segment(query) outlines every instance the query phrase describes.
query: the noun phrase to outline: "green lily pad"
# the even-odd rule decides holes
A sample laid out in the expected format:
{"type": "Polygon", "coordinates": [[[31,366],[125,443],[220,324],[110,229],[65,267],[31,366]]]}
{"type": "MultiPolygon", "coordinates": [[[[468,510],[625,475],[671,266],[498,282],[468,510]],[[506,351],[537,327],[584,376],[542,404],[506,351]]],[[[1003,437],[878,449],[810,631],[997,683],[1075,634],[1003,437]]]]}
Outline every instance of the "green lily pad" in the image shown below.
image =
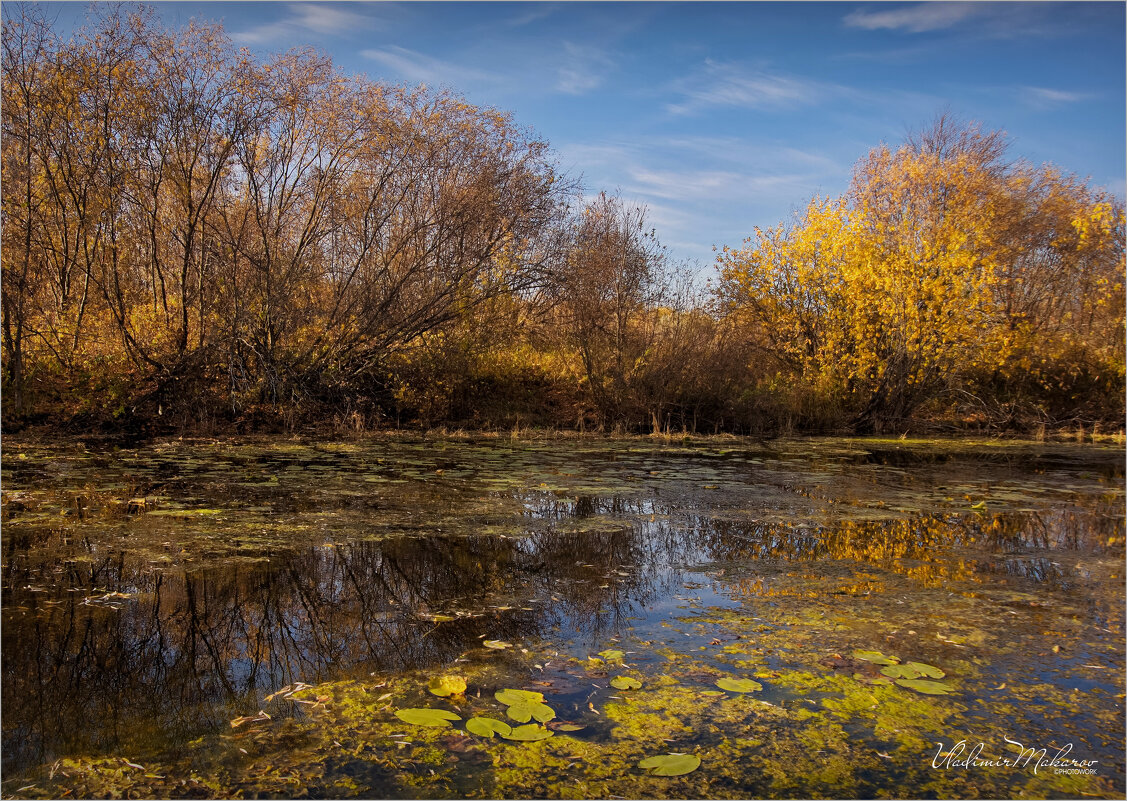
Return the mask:
{"type": "Polygon", "coordinates": [[[879,665],[891,665],[898,664],[900,660],[896,657],[892,656],[888,656],[878,651],[864,650],[856,650],[852,652],[853,657],[879,665]]]}
{"type": "Polygon", "coordinates": [[[418,708],[395,710],[395,716],[407,723],[418,726],[441,727],[451,727],[451,721],[461,721],[460,717],[452,712],[440,709],[418,708]]]}
{"type": "Polygon", "coordinates": [[[553,732],[545,727],[534,724],[530,724],[521,726],[511,729],[510,733],[500,735],[506,739],[518,741],[536,741],[546,739],[553,736],[553,732]]]}
{"type": "Polygon", "coordinates": [[[491,718],[483,717],[475,717],[466,721],[465,727],[468,732],[484,737],[490,738],[497,734],[502,736],[506,736],[510,734],[512,730],[508,724],[491,718]]]}
{"type": "Polygon", "coordinates": [[[625,676],[619,676],[612,679],[610,683],[612,687],[622,690],[638,689],[642,686],[641,682],[633,678],[625,676]]]}
{"type": "Polygon", "coordinates": [[[510,689],[504,689],[495,692],[494,697],[500,702],[508,706],[520,703],[541,703],[545,700],[542,693],[533,691],[510,689]]]}
{"type": "Polygon", "coordinates": [[[762,690],[763,687],[761,683],[750,679],[735,679],[726,677],[721,679],[716,682],[717,686],[724,690],[743,693],[752,692],[762,690]]]}
{"type": "Polygon", "coordinates": [[[487,648],[500,650],[501,649],[511,648],[512,644],[504,641],[496,640],[483,640],[483,646],[487,648]]]}
{"type": "Polygon", "coordinates": [[[428,688],[431,693],[437,696],[443,697],[465,693],[466,687],[466,682],[464,678],[457,676],[439,676],[433,678],[429,681],[428,688]]]}
{"type": "Polygon", "coordinates": [[[917,679],[923,676],[934,678],[942,678],[945,674],[942,670],[926,664],[913,662],[902,664],[892,665],[882,668],[881,673],[894,679],[917,679]]]}
{"type": "Polygon", "coordinates": [[[914,662],[908,662],[907,665],[917,671],[920,675],[937,679],[942,678],[947,674],[941,669],[924,663],[914,662]]]}
{"type": "Polygon", "coordinates": [[[553,719],[556,715],[552,708],[542,703],[536,702],[519,702],[508,707],[506,714],[512,719],[521,723],[526,723],[533,719],[543,723],[553,719]]]}
{"type": "Polygon", "coordinates": [[[608,661],[612,661],[623,660],[625,654],[622,650],[608,649],[599,652],[599,656],[608,661]]]}
{"type": "Polygon", "coordinates": [[[898,679],[895,684],[926,694],[933,695],[945,695],[955,690],[951,685],[937,681],[925,679],[898,679]]]}
{"type": "Polygon", "coordinates": [[[700,758],[690,754],[670,754],[658,756],[649,757],[640,761],[638,767],[649,770],[651,775],[664,776],[677,776],[689,773],[697,769],[700,764],[700,758]]]}

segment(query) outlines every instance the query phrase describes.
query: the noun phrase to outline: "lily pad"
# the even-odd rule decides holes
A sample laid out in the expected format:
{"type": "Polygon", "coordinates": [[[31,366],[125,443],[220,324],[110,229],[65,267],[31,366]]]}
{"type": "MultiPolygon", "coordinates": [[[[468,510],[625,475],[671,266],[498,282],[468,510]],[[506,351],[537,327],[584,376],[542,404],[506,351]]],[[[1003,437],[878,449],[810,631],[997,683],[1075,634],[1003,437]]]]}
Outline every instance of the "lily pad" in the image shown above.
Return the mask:
{"type": "Polygon", "coordinates": [[[424,708],[408,708],[394,711],[395,716],[401,720],[412,725],[434,727],[451,727],[451,721],[458,721],[462,719],[456,714],[447,710],[424,708]]]}
{"type": "Polygon", "coordinates": [[[620,676],[613,678],[610,682],[611,686],[621,690],[626,690],[637,689],[643,686],[641,682],[633,678],[625,676],[620,676]]]}
{"type": "Polygon", "coordinates": [[[608,661],[615,661],[622,660],[626,654],[623,651],[614,649],[608,649],[599,652],[599,656],[608,661]]]}
{"type": "Polygon", "coordinates": [[[881,673],[895,679],[917,679],[923,676],[934,678],[942,678],[945,674],[942,670],[926,664],[914,662],[909,662],[904,664],[892,665],[882,668],[881,673]]]}
{"type": "Polygon", "coordinates": [[[763,687],[761,683],[750,679],[735,679],[726,677],[721,679],[716,682],[717,686],[724,690],[743,693],[752,692],[762,690],[763,687]]]}
{"type": "Polygon", "coordinates": [[[485,648],[501,650],[501,649],[512,648],[512,644],[504,641],[496,640],[486,640],[482,643],[485,648]]]}
{"type": "Polygon", "coordinates": [[[434,677],[429,681],[428,688],[431,693],[437,696],[443,697],[461,694],[465,692],[467,686],[464,678],[457,676],[451,676],[447,675],[434,677]]]}
{"type": "Polygon", "coordinates": [[[898,664],[900,660],[896,657],[892,656],[888,656],[878,651],[866,650],[856,650],[852,652],[853,657],[879,665],[893,665],[898,664]]]}
{"type": "Polygon", "coordinates": [[[503,704],[508,705],[512,705],[520,703],[542,703],[544,700],[544,696],[541,692],[512,689],[502,689],[494,693],[494,697],[503,704]]]}
{"type": "Polygon", "coordinates": [[[943,682],[925,679],[898,679],[895,684],[926,694],[933,695],[944,695],[948,694],[954,690],[952,686],[943,682]]]}
{"type": "Polygon", "coordinates": [[[545,727],[534,724],[530,724],[521,726],[511,729],[510,733],[500,735],[506,739],[518,741],[536,741],[546,739],[553,736],[553,732],[545,727]]]}
{"type": "Polygon", "coordinates": [[[519,702],[508,707],[506,714],[512,719],[521,723],[526,723],[533,719],[543,723],[553,719],[556,715],[552,708],[542,703],[536,702],[519,702]]]}
{"type": "Polygon", "coordinates": [[[638,767],[649,770],[651,775],[664,776],[677,776],[689,773],[697,769],[700,764],[700,758],[690,754],[670,754],[645,758],[638,763],[638,767]]]}
{"type": "Polygon", "coordinates": [[[480,736],[489,738],[497,734],[504,736],[508,736],[512,730],[508,724],[491,718],[483,717],[475,717],[466,721],[465,727],[468,732],[480,736]]]}
{"type": "Polygon", "coordinates": [[[920,675],[935,679],[942,678],[946,675],[943,670],[934,666],[923,663],[915,662],[908,662],[907,665],[917,671],[920,675]]]}

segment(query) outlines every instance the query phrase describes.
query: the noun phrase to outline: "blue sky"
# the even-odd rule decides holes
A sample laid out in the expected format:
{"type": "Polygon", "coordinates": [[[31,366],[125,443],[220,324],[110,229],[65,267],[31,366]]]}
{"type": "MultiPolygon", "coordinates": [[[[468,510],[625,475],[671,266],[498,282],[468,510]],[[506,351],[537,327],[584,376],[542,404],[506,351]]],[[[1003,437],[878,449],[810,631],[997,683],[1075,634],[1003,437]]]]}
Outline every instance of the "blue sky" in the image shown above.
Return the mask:
{"type": "MultiPolygon", "coordinates": [[[[174,26],[194,17],[222,22],[236,43],[264,54],[307,44],[330,54],[341,69],[386,81],[453,88],[477,104],[502,108],[552,144],[560,164],[590,191],[617,190],[629,201],[648,205],[651,223],[675,257],[709,265],[714,245],[738,245],[757,226],[774,225],[817,194],[839,194],[847,185],[852,164],[881,141],[894,144],[944,110],[1010,133],[1013,154],[1079,174],[1123,197],[1125,190],[1125,3],[558,3],[179,2],[157,4],[161,17],[174,26]]],[[[51,3],[63,28],[83,15],[85,4],[51,3]]]]}

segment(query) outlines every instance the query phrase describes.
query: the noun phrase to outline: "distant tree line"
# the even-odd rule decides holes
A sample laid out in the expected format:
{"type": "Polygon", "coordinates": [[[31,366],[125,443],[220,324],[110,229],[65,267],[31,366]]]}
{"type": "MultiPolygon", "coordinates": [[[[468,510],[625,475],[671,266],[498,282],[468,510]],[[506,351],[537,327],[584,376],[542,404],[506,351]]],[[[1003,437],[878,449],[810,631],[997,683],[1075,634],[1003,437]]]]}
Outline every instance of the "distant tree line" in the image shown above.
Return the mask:
{"type": "Polygon", "coordinates": [[[1123,204],[1070,175],[1006,159],[1004,136],[943,119],[896,151],[882,146],[859,163],[846,196],[815,200],[799,218],[722,252],[715,289],[694,288],[686,267],[672,262],[640,209],[604,193],[585,200],[554,164],[548,145],[496,110],[474,107],[453,94],[398,87],[340,74],[325,56],[302,49],[261,61],[234,47],[218,26],[162,27],[150,9],[101,8],[67,40],[35,8],[19,7],[3,28],[2,331],[4,425],[216,430],[332,425],[336,427],[532,425],[639,431],[881,430],[931,424],[1027,429],[1030,425],[1122,421],[1124,382],[1123,204]]]}

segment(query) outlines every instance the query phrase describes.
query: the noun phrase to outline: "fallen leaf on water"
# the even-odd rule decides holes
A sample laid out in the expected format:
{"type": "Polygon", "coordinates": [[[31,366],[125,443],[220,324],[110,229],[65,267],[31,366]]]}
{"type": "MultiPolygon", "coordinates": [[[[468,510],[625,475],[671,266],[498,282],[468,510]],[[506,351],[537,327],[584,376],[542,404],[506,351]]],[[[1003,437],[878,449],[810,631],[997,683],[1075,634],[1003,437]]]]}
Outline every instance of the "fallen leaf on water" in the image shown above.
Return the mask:
{"type": "Polygon", "coordinates": [[[256,715],[250,716],[240,716],[230,721],[231,728],[236,728],[246,723],[262,721],[271,719],[270,715],[261,710],[256,715]]]}

